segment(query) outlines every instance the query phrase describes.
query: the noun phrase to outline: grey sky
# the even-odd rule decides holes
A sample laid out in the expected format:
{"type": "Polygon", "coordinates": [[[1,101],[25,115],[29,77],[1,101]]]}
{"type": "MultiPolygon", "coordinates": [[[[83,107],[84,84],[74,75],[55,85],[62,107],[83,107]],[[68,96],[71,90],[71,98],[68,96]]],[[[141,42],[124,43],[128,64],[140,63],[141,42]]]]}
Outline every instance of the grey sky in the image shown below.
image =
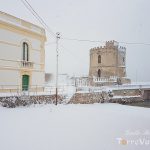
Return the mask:
{"type": "MultiPolygon", "coordinates": [[[[139,42],[150,43],[150,22],[149,18],[150,10],[150,0],[28,0],[33,7],[45,21],[54,32],[59,31],[63,37],[104,41],[109,40],[115,40],[123,42],[139,42]]],[[[78,42],[74,41],[69,41],[65,40],[60,42],[59,73],[68,73],[71,75],[75,74],[80,75],[84,75],[88,74],[89,66],[89,49],[93,47],[101,46],[101,43],[78,42]]],[[[130,78],[135,81],[136,79],[139,81],[150,81],[150,46],[138,45],[131,45],[121,44],[127,47],[127,73],[130,78]]],[[[40,25],[38,22],[19,0],[0,0],[0,10],[36,24],[40,25]]],[[[55,73],[56,60],[55,57],[56,56],[55,49],[55,43],[46,45],[46,71],[48,72],[55,73]]],[[[51,36],[47,35],[47,43],[56,41],[52,36],[51,36]]]]}

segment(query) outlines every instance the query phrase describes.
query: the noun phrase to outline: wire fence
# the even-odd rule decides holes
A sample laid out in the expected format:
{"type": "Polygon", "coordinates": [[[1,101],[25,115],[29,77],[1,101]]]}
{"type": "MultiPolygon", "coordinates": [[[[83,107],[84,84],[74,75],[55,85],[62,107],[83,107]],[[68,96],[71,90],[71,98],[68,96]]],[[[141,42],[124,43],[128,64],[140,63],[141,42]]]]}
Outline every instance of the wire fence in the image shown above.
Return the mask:
{"type": "MultiPolygon", "coordinates": [[[[91,86],[87,84],[86,85],[84,81],[82,85],[80,81],[79,84],[63,84],[58,86],[58,95],[63,95],[67,98],[69,99],[70,98],[76,93],[89,93],[113,90],[131,89],[150,89],[150,83],[144,83],[120,85],[104,86],[91,86]]],[[[56,94],[56,87],[53,85],[40,85],[24,86],[24,87],[17,85],[0,85],[0,97],[16,96],[29,95],[27,96],[45,95],[52,95],[56,94]]]]}
{"type": "MultiPolygon", "coordinates": [[[[0,97],[12,97],[17,96],[17,97],[25,95],[27,96],[31,96],[48,95],[55,95],[56,93],[56,87],[53,85],[40,85],[24,86],[22,87],[18,85],[1,85],[0,88],[0,97]]],[[[62,95],[67,99],[69,99],[76,91],[76,87],[74,85],[70,84],[71,85],[67,85],[63,84],[65,85],[59,85],[58,88],[58,95],[62,95]]]]}

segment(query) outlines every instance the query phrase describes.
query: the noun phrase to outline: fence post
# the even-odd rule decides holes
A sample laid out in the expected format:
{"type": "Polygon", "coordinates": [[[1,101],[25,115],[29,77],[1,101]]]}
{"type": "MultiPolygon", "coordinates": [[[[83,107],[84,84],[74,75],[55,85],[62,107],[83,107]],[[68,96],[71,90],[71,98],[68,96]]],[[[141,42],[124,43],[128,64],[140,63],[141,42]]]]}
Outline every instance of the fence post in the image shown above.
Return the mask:
{"type": "Polygon", "coordinates": [[[36,86],[36,96],[37,94],[37,84],[36,86]]]}
{"type": "Polygon", "coordinates": [[[49,88],[50,92],[49,90],[51,96],[51,85],[49,88]]]}

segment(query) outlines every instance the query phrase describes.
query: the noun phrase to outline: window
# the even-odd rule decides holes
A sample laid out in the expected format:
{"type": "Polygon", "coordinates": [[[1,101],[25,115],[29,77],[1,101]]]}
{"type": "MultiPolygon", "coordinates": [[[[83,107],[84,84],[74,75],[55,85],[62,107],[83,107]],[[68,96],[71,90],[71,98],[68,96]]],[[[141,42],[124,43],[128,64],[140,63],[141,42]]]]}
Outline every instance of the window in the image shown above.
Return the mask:
{"type": "Polygon", "coordinates": [[[23,60],[25,61],[29,61],[29,47],[27,43],[25,42],[23,42],[23,60]]]}
{"type": "Polygon", "coordinates": [[[101,63],[101,55],[99,55],[98,58],[98,63],[101,63]]]}
{"type": "Polygon", "coordinates": [[[123,57],[123,63],[125,63],[125,57],[123,57]]]}

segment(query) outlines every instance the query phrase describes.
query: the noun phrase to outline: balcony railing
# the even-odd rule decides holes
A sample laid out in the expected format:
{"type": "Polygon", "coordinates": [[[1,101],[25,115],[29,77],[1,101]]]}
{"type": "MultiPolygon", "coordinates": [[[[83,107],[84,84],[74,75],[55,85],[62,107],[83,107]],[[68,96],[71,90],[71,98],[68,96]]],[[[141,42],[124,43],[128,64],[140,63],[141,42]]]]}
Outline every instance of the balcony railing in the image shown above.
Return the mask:
{"type": "Polygon", "coordinates": [[[24,68],[33,68],[33,62],[27,61],[22,60],[21,63],[21,67],[24,68]]]}
{"type": "Polygon", "coordinates": [[[117,76],[112,76],[108,77],[93,77],[93,81],[96,82],[117,82],[117,76]]]}

